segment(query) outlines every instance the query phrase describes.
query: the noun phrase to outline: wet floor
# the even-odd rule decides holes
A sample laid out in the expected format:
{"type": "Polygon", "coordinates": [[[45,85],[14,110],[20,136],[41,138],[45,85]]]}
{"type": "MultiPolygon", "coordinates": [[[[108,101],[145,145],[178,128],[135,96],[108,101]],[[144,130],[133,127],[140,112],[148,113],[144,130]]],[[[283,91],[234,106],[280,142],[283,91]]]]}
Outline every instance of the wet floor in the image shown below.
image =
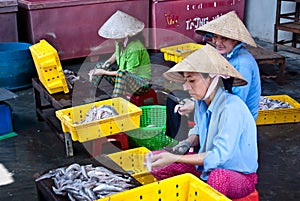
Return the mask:
{"type": "MultiPolygon", "coordinates": [[[[6,185],[0,186],[0,200],[7,201],[34,200],[38,200],[33,174],[65,165],[85,160],[89,160],[90,157],[82,145],[78,143],[74,143],[74,157],[66,157],[64,143],[59,140],[54,131],[47,123],[36,119],[35,106],[32,87],[15,92],[19,98],[7,101],[12,106],[13,114],[14,129],[18,134],[18,136],[0,141],[0,162],[12,175],[14,182],[6,185]]],[[[293,201],[300,200],[300,164],[299,160],[300,156],[299,148],[300,142],[300,123],[292,123],[290,124],[272,125],[258,126],[259,164],[258,174],[259,180],[257,187],[259,192],[261,201],[279,201],[288,200],[293,201]]],[[[279,86],[274,79],[262,79],[262,91],[263,95],[287,94],[294,99],[300,102],[300,55],[295,53],[281,50],[279,53],[287,57],[286,72],[285,71],[286,82],[283,86],[279,86]]],[[[276,75],[278,71],[277,66],[269,65],[261,66],[261,73],[264,75],[276,75]]],[[[272,44],[266,43],[262,41],[257,41],[263,46],[272,49],[272,44]]],[[[157,54],[155,60],[163,62],[161,55],[157,54]]]]}

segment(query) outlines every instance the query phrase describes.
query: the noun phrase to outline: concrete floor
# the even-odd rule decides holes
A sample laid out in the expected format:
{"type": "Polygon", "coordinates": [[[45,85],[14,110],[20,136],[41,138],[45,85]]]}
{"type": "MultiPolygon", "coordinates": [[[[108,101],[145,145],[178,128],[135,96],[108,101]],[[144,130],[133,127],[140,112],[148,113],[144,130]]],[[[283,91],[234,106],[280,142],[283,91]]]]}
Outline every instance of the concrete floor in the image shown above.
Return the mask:
{"type": "MultiPolygon", "coordinates": [[[[31,200],[38,200],[33,174],[76,162],[89,159],[89,156],[82,145],[78,143],[74,143],[74,157],[66,157],[64,145],[57,137],[55,133],[47,123],[36,119],[35,106],[32,87],[15,92],[19,98],[7,101],[13,107],[13,116],[14,128],[18,136],[0,141],[0,161],[12,175],[14,182],[7,185],[0,186],[0,200],[10,201],[31,200]]],[[[272,125],[258,126],[259,162],[259,167],[258,171],[259,181],[257,186],[260,196],[260,201],[276,201],[288,200],[293,201],[300,200],[300,164],[299,160],[300,156],[299,148],[300,142],[300,123],[292,123],[290,124],[272,125]]],[[[262,79],[262,95],[286,94],[300,102],[300,55],[292,52],[281,50],[278,53],[287,57],[285,74],[286,78],[286,82],[283,86],[279,86],[274,79],[262,79]]],[[[278,71],[277,66],[269,65],[261,66],[261,75],[276,75],[278,71]]],[[[272,44],[261,41],[257,41],[261,45],[272,50],[272,44]]],[[[161,62],[164,63],[160,54],[157,54],[161,62]]]]}

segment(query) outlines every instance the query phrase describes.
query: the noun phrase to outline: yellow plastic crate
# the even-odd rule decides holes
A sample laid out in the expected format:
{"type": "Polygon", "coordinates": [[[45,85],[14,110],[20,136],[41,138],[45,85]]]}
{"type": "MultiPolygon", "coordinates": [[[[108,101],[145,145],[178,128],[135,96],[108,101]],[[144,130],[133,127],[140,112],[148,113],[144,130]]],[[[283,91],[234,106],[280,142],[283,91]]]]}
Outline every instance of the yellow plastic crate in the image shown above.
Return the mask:
{"type": "Polygon", "coordinates": [[[178,63],[193,52],[198,49],[203,47],[203,45],[195,43],[185,43],[183,44],[177,45],[161,48],[160,51],[164,53],[164,59],[167,61],[174,61],[172,62],[178,63]]]}
{"type": "Polygon", "coordinates": [[[111,159],[126,171],[127,171],[138,181],[143,185],[151,183],[157,181],[153,176],[147,169],[144,164],[145,156],[150,150],[145,147],[139,147],[137,148],[131,149],[124,151],[119,152],[110,154],[107,156],[111,159]]]}
{"type": "Polygon", "coordinates": [[[258,115],[256,122],[257,125],[278,124],[287,123],[293,123],[300,122],[300,105],[298,102],[287,95],[275,95],[271,96],[264,96],[266,97],[274,100],[278,100],[284,102],[286,102],[293,106],[293,108],[287,108],[268,110],[259,110],[258,115]]]}
{"type": "Polygon", "coordinates": [[[29,47],[31,54],[33,58],[38,75],[39,79],[44,86],[50,94],[51,94],[63,91],[64,93],[68,93],[69,91],[67,83],[64,74],[56,49],[49,44],[46,40],[40,40],[40,42],[29,47]]]}
{"type": "Polygon", "coordinates": [[[114,98],[105,100],[92,103],[69,108],[56,111],[56,116],[61,122],[63,132],[67,132],[71,134],[72,140],[75,141],[83,142],[99,138],[118,133],[138,128],[140,127],[140,117],[142,113],[141,109],[133,104],[122,98],[114,98]],[[94,106],[98,107],[101,105],[109,105],[113,107],[118,113],[119,115],[95,121],[79,124],[85,118],[88,111],[94,106]]]}
{"type": "Polygon", "coordinates": [[[176,176],[156,182],[131,189],[127,191],[119,193],[103,198],[96,200],[99,201],[154,201],[216,201],[229,201],[231,200],[205,183],[195,176],[189,173],[176,176]]]}

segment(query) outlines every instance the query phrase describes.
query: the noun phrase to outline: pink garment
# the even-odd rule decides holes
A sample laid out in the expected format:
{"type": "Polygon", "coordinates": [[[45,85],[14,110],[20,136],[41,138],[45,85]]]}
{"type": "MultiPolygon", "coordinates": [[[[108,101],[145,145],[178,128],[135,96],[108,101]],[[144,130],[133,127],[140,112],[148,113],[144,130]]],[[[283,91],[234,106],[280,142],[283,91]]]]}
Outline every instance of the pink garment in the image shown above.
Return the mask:
{"type": "Polygon", "coordinates": [[[256,173],[248,174],[243,174],[235,171],[223,169],[215,169],[210,172],[207,182],[210,186],[222,193],[224,195],[231,199],[235,199],[247,196],[255,190],[255,186],[257,183],[257,175],[256,173]]]}
{"type": "MultiPolygon", "coordinates": [[[[223,169],[215,169],[210,172],[207,182],[209,185],[226,196],[231,199],[235,199],[247,196],[255,190],[255,186],[257,183],[257,173],[247,174],[243,174],[235,171],[223,169]]],[[[201,172],[196,169],[194,165],[185,164],[181,163],[174,163],[164,167],[151,170],[152,175],[158,180],[164,179],[185,173],[191,173],[196,176],[200,178],[201,172]]],[[[163,151],[154,151],[153,154],[157,154],[163,151]]],[[[187,154],[192,154],[191,152],[187,154]]]]}
{"type": "MultiPolygon", "coordinates": [[[[196,175],[194,176],[200,177],[201,173],[201,172],[198,171],[194,165],[185,164],[181,163],[172,163],[172,164],[165,166],[161,168],[156,168],[152,169],[151,174],[158,180],[166,179],[167,178],[182,174],[186,173],[190,173],[196,175]]],[[[163,152],[164,152],[164,150],[160,150],[158,151],[152,151],[153,154],[157,154],[163,152]]],[[[187,153],[190,154],[195,154],[193,153],[187,153]]]]}

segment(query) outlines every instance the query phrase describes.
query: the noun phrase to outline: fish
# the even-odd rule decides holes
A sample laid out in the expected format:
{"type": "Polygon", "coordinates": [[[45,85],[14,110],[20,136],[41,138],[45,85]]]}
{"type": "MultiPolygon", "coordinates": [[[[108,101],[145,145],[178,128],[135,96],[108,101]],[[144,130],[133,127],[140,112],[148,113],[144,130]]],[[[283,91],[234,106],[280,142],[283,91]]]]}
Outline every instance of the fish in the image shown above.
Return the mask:
{"type": "Polygon", "coordinates": [[[123,189],[120,187],[119,187],[112,185],[104,183],[100,184],[99,184],[94,188],[93,189],[94,192],[101,191],[112,191],[121,192],[123,189]]]}
{"type": "Polygon", "coordinates": [[[99,120],[115,116],[119,115],[118,114],[118,113],[115,109],[115,108],[109,105],[100,105],[99,107],[93,106],[87,113],[85,118],[80,122],[81,124],[85,123],[99,120]]]}
{"type": "Polygon", "coordinates": [[[287,102],[284,102],[279,100],[275,100],[267,97],[262,96],[260,97],[259,110],[269,110],[285,108],[293,108],[293,106],[287,102]]]}
{"type": "Polygon", "coordinates": [[[90,164],[86,165],[81,165],[74,163],[66,167],[62,167],[55,169],[53,169],[37,178],[36,181],[39,181],[45,179],[53,179],[53,183],[52,190],[55,194],[59,195],[66,196],[72,201],[91,201],[96,200],[115,193],[122,192],[129,189],[134,187],[134,184],[131,183],[132,179],[127,175],[121,175],[113,172],[104,167],[100,166],[94,167],[90,164]]]}
{"type": "Polygon", "coordinates": [[[73,87],[76,81],[80,79],[80,76],[79,76],[74,72],[70,70],[66,69],[62,72],[64,72],[64,74],[66,81],[67,84],[69,89],[73,89],[73,87]]]}

